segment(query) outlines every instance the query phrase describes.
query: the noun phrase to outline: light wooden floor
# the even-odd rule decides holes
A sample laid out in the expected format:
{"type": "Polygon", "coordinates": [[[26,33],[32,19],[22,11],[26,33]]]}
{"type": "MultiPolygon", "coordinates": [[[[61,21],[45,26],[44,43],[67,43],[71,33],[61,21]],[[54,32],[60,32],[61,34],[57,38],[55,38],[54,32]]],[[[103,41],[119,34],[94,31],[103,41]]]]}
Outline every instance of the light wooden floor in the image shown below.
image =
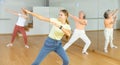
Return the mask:
{"type": "Polygon", "coordinates": [[[99,38],[97,46],[98,46],[99,53],[100,52],[103,54],[116,59],[120,60],[120,30],[114,30],[114,36],[113,34],[114,38],[113,43],[117,46],[119,47],[116,49],[111,49],[109,45],[109,49],[108,47],[109,52],[107,53],[103,53],[104,46],[104,42],[105,40],[103,35],[104,35],[103,31],[101,31],[97,34],[99,34],[99,37],[97,38],[99,38]]]}
{"type": "MultiPolygon", "coordinates": [[[[24,48],[23,39],[20,37],[15,40],[14,45],[13,47],[9,48],[6,47],[6,45],[10,40],[11,36],[9,35],[2,35],[4,36],[0,36],[0,65],[31,65],[32,63],[35,59],[38,54],[38,53],[42,46],[45,40],[46,36],[40,36],[32,37],[28,37],[28,42],[30,46],[30,48],[28,49],[24,48]]],[[[108,57],[92,51],[89,51],[89,55],[87,55],[81,54],[81,52],[82,48],[78,45],[80,45],[79,42],[81,41],[76,41],[75,44],[72,45],[67,51],[67,53],[70,59],[70,65],[120,65],[120,62],[118,60],[108,57]]],[[[62,65],[61,62],[61,61],[57,55],[58,54],[56,54],[53,52],[49,54],[44,60],[41,65],[62,65]]],[[[92,47],[97,46],[95,45],[94,44],[94,43],[98,41],[93,41],[93,44],[92,43],[91,47],[90,49],[94,49],[92,47]]],[[[91,33],[93,32],[89,33],[94,35],[96,33],[91,33]]],[[[90,36],[91,38],[91,35],[87,35],[90,36]]],[[[95,37],[94,40],[96,39],[95,37]]],[[[82,45],[82,42],[81,43],[82,45]]]]}

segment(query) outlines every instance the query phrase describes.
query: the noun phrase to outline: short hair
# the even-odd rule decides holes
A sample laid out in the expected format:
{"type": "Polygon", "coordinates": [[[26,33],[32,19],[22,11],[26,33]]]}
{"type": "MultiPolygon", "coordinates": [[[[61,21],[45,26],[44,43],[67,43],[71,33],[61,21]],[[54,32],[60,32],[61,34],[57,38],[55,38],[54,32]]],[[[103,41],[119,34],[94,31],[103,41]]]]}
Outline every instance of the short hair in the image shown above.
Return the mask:
{"type": "Polygon", "coordinates": [[[106,19],[110,18],[109,17],[109,13],[110,15],[111,10],[107,10],[106,12],[105,10],[104,17],[106,19]]]}
{"type": "Polygon", "coordinates": [[[83,19],[86,19],[86,16],[84,12],[82,11],[80,11],[79,14],[82,13],[84,14],[83,19]]]}
{"type": "Polygon", "coordinates": [[[86,19],[86,15],[84,13],[83,19],[86,19]]]}

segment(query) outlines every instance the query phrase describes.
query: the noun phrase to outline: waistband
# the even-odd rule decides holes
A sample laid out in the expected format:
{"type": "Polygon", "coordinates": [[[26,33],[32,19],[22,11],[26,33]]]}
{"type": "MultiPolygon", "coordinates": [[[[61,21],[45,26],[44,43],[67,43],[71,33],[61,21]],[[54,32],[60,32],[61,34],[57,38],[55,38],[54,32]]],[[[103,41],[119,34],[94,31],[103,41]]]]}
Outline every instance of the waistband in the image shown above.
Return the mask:
{"type": "Polygon", "coordinates": [[[47,39],[49,39],[55,41],[60,41],[62,40],[58,40],[52,39],[52,38],[48,36],[47,39]]]}
{"type": "Polygon", "coordinates": [[[80,31],[84,31],[86,30],[82,30],[76,29],[75,30],[80,31]]]}
{"type": "Polygon", "coordinates": [[[16,25],[14,26],[21,27],[25,27],[23,26],[16,25]]]}
{"type": "Polygon", "coordinates": [[[113,30],[113,28],[105,28],[105,30],[113,30]]]}

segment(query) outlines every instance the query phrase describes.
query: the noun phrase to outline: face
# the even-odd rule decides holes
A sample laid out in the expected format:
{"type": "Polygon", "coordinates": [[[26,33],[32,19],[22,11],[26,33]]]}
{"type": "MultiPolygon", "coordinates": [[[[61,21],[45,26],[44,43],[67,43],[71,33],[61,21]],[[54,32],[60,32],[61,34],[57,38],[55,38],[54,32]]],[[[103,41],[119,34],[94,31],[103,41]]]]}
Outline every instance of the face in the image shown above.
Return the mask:
{"type": "Polygon", "coordinates": [[[112,12],[110,11],[108,11],[108,18],[111,18],[112,16],[112,12]]]}
{"type": "Polygon", "coordinates": [[[110,19],[112,17],[112,13],[109,13],[108,16],[110,19]]]}
{"type": "Polygon", "coordinates": [[[66,20],[67,19],[67,15],[66,17],[64,13],[60,11],[59,14],[59,19],[62,20],[66,20]]]}
{"type": "Polygon", "coordinates": [[[82,12],[79,13],[79,18],[83,19],[84,15],[84,13],[82,12]]]}
{"type": "Polygon", "coordinates": [[[26,11],[25,13],[24,9],[21,9],[21,13],[26,15],[26,11]]]}

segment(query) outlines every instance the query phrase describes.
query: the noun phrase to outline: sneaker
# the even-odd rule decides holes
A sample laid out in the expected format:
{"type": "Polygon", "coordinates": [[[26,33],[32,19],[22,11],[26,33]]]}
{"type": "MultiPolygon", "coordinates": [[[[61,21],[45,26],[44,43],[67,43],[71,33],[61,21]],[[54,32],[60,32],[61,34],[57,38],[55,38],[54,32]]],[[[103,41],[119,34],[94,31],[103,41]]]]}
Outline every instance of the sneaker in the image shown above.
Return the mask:
{"type": "Polygon", "coordinates": [[[13,45],[14,44],[10,43],[5,46],[9,47],[12,47],[13,45]]]}
{"type": "Polygon", "coordinates": [[[108,53],[108,50],[106,49],[103,50],[105,51],[103,52],[108,53]]]}
{"type": "Polygon", "coordinates": [[[84,54],[88,55],[88,52],[84,51],[81,53],[84,54]]]}
{"type": "Polygon", "coordinates": [[[114,45],[110,48],[118,48],[118,47],[114,45]]]}
{"type": "Polygon", "coordinates": [[[24,46],[27,48],[29,48],[29,46],[27,45],[24,46]]]}

